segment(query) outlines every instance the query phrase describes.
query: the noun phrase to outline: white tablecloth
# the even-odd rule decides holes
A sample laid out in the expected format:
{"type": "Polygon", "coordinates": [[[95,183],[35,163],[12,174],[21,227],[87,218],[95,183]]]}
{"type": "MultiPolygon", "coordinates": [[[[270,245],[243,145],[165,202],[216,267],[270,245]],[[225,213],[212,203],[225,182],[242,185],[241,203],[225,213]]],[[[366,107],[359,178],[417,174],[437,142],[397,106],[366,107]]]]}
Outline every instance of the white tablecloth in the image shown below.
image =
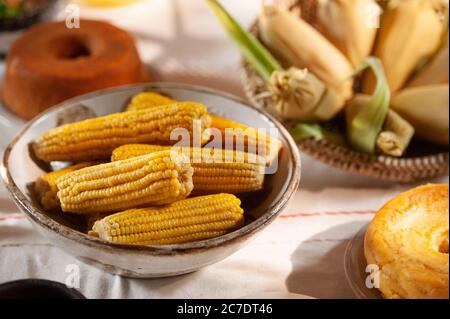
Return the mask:
{"type": "MultiPolygon", "coordinates": [[[[67,279],[66,266],[76,264],[81,268],[79,290],[89,298],[235,298],[267,292],[291,292],[321,298],[353,298],[352,293],[346,281],[343,262],[344,251],[349,239],[373,217],[373,213],[387,200],[402,191],[415,185],[400,185],[378,182],[372,179],[337,171],[312,160],[306,156],[302,156],[303,164],[301,187],[281,216],[251,243],[224,261],[191,274],[165,279],[139,280],[122,278],[108,274],[81,263],[57,248],[35,232],[30,224],[10,200],[2,184],[0,188],[0,283],[21,278],[44,278],[63,282],[67,279]]],[[[108,19],[135,34],[142,58],[153,69],[156,80],[183,82],[203,85],[227,91],[242,96],[238,73],[239,54],[233,43],[229,40],[202,0],[149,0],[126,8],[106,10],[81,8],[83,17],[108,19]]],[[[249,25],[257,12],[259,0],[227,0],[222,2],[244,25],[249,25]]],[[[448,176],[433,182],[448,182],[448,176]]]]}

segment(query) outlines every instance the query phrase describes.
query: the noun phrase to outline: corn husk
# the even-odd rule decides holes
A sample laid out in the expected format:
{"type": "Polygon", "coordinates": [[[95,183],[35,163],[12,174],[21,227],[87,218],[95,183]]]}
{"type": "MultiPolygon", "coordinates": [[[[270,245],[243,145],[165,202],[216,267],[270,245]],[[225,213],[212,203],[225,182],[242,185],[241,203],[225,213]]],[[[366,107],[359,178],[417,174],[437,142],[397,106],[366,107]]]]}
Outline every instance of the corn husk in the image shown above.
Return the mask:
{"type": "Polygon", "coordinates": [[[415,131],[413,126],[396,112],[390,109],[384,123],[383,131],[379,135],[377,141],[377,147],[380,152],[384,154],[396,157],[400,157],[404,155],[414,135],[415,131]]]}
{"type": "Polygon", "coordinates": [[[264,42],[286,65],[293,66],[302,69],[306,68],[315,75],[338,94],[342,95],[345,100],[352,96],[352,86],[353,82],[352,75],[353,69],[350,63],[345,56],[322,35],[310,25],[294,14],[286,10],[273,5],[263,5],[260,15],[259,20],[261,36],[264,42]]]}
{"type": "Polygon", "coordinates": [[[432,61],[422,70],[408,83],[408,87],[412,87],[432,85],[437,84],[444,84],[449,82],[449,49],[447,44],[444,48],[442,48],[432,61]]]}
{"type": "Polygon", "coordinates": [[[391,95],[380,59],[369,57],[359,69],[358,73],[369,67],[372,69],[376,77],[377,83],[373,95],[366,101],[362,99],[354,99],[346,106],[346,118],[347,134],[350,145],[358,151],[370,154],[374,154],[376,150],[378,135],[382,130],[387,114],[388,116],[390,97],[391,95]]]}
{"type": "Polygon", "coordinates": [[[322,126],[318,124],[298,123],[294,127],[289,130],[291,134],[295,140],[300,140],[313,138],[317,140],[325,140],[339,146],[347,147],[346,137],[338,131],[329,129],[322,126]]]}
{"type": "MultiPolygon", "coordinates": [[[[425,1],[429,2],[432,7],[436,12],[441,13],[445,12],[445,10],[447,10],[449,5],[449,1],[447,0],[427,0],[425,1]]],[[[411,0],[380,0],[378,1],[383,10],[389,10],[394,8],[398,6],[401,2],[409,1],[411,0]]]]}
{"type": "Polygon", "coordinates": [[[441,12],[448,9],[449,3],[449,1],[447,0],[430,0],[430,1],[432,4],[434,9],[440,12],[441,12]]]}
{"type": "Polygon", "coordinates": [[[314,121],[325,121],[330,119],[336,115],[343,107],[345,103],[345,98],[341,93],[329,88],[325,83],[313,74],[304,69],[292,67],[285,71],[267,50],[258,41],[253,35],[243,29],[227,11],[215,0],[206,0],[227,32],[239,47],[246,60],[265,81],[267,88],[267,92],[262,92],[261,97],[269,97],[273,99],[270,111],[287,120],[314,121]]]}
{"type": "Polygon", "coordinates": [[[359,66],[371,52],[374,43],[378,28],[377,19],[381,13],[381,9],[375,0],[318,0],[317,15],[317,27],[323,35],[341,51],[355,67],[359,66]]]}
{"type": "Polygon", "coordinates": [[[275,112],[284,119],[297,120],[308,122],[326,121],[334,117],[342,108],[345,102],[341,95],[337,94],[332,90],[327,88],[325,84],[315,76],[307,71],[306,69],[302,70],[295,68],[291,68],[286,71],[276,71],[272,74],[268,88],[272,95],[275,107],[275,112]]]}
{"type": "Polygon", "coordinates": [[[391,103],[391,107],[414,126],[417,135],[423,139],[432,142],[444,145],[449,145],[449,88],[448,84],[441,84],[436,85],[408,88],[400,92],[393,97],[391,103]]]}
{"type": "MultiPolygon", "coordinates": [[[[406,151],[414,135],[414,127],[393,110],[389,110],[383,124],[382,129],[378,134],[376,138],[376,144],[377,152],[383,154],[396,157],[401,157],[406,151]]],[[[346,122],[350,124],[354,117],[365,107],[369,104],[371,97],[370,95],[357,94],[347,103],[346,110],[346,122]]]]}
{"type": "MultiPolygon", "coordinates": [[[[443,25],[440,20],[432,4],[429,0],[402,0],[395,7],[388,11],[383,21],[375,47],[375,55],[380,58],[383,64],[391,91],[396,92],[403,87],[408,79],[420,63],[435,53],[439,46],[443,29],[443,25]]],[[[375,84],[375,80],[371,72],[364,80],[363,93],[372,93],[375,84]]]]}

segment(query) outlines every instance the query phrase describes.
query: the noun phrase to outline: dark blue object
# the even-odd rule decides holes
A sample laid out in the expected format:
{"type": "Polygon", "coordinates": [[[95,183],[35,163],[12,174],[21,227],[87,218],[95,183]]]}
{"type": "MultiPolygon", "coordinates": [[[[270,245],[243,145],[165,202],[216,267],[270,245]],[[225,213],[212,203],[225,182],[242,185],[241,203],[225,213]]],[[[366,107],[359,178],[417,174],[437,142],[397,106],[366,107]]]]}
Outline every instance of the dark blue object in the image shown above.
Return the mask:
{"type": "Polygon", "coordinates": [[[22,279],[24,280],[11,281],[0,285],[0,299],[86,299],[81,293],[74,289],[69,288],[65,285],[61,283],[48,280],[38,279],[22,279]]]}

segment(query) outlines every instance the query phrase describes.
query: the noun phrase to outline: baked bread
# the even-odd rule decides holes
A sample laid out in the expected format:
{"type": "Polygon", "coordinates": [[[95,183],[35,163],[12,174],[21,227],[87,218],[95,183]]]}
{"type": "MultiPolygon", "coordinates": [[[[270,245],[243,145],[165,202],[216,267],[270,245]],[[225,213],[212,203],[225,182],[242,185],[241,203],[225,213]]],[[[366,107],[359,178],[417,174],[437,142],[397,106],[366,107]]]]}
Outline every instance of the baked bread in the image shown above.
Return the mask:
{"type": "Polygon", "coordinates": [[[431,184],[415,188],[399,195],[390,201],[378,212],[368,228],[365,238],[365,254],[367,263],[376,265],[379,269],[379,289],[385,298],[449,298],[449,259],[448,252],[449,230],[449,193],[448,185],[435,185],[431,184]]]}

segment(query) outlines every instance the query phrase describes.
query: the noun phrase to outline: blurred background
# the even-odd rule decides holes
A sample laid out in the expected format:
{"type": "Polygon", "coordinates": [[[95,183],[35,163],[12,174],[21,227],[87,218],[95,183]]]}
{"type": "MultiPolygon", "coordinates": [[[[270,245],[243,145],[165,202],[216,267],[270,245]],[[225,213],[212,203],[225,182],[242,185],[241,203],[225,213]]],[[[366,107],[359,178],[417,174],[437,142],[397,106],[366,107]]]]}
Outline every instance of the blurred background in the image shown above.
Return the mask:
{"type": "MultiPolygon", "coordinates": [[[[224,31],[208,8],[205,1],[193,0],[82,0],[66,1],[56,1],[56,6],[51,13],[51,19],[64,20],[75,11],[73,5],[78,5],[81,18],[107,20],[131,33],[135,38],[142,59],[153,72],[153,81],[172,81],[203,85],[227,91],[241,96],[243,95],[238,79],[239,52],[233,43],[229,41],[224,31]]],[[[259,6],[259,0],[249,0],[243,1],[227,0],[222,3],[247,27],[255,19],[259,6]]],[[[5,48],[16,33],[3,30],[0,34],[0,51],[5,54],[5,48]]],[[[0,0],[6,2],[12,2],[20,0],[0,0]]],[[[34,0],[30,2],[41,2],[45,0],[34,0]]],[[[50,18],[46,14],[45,19],[50,18]]]]}

